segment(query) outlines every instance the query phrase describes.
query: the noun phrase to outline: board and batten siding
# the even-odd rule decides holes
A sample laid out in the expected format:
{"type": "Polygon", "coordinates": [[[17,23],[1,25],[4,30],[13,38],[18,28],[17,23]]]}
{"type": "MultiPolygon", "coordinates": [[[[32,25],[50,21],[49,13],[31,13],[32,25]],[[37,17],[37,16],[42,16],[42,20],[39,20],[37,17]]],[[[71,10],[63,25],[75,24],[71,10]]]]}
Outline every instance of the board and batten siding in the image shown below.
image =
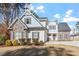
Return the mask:
{"type": "Polygon", "coordinates": [[[27,25],[29,28],[34,27],[42,27],[39,23],[41,22],[38,22],[39,20],[38,21],[33,17],[30,15],[29,16],[25,15],[22,20],[22,21],[26,23],[25,20],[28,18],[32,19],[31,20],[31,24],[27,24],[27,25]]]}
{"type": "Polygon", "coordinates": [[[30,31],[28,34],[28,39],[29,37],[32,41],[32,32],[39,32],[39,41],[41,41],[45,42],[47,39],[47,33],[44,31],[30,31]]]}

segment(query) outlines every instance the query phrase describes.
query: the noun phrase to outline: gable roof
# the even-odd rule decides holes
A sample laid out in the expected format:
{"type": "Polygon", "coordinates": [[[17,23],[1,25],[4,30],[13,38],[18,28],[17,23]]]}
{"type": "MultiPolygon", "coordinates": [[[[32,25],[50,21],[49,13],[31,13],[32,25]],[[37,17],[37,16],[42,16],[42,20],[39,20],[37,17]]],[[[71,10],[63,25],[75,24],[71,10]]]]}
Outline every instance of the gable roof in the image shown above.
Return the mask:
{"type": "Polygon", "coordinates": [[[47,30],[47,28],[43,27],[33,27],[29,28],[29,30],[47,30]]]}
{"type": "Polygon", "coordinates": [[[71,31],[71,30],[67,23],[63,22],[64,23],[59,23],[58,26],[58,32],[67,32],[71,31]]]}
{"type": "Polygon", "coordinates": [[[33,15],[37,18],[39,19],[43,19],[47,20],[47,17],[39,17],[34,11],[30,10],[33,15]]]}
{"type": "Polygon", "coordinates": [[[28,9],[27,8],[28,12],[29,10],[32,16],[33,17],[34,17],[37,22],[43,27],[44,27],[41,23],[39,19],[43,18],[44,17],[40,17],[33,11],[28,9]]]}
{"type": "MultiPolygon", "coordinates": [[[[27,9],[30,13],[41,26],[44,27],[40,22],[39,17],[36,13],[28,9],[27,9]]],[[[27,24],[25,24],[21,19],[25,16],[26,10],[20,18],[17,18],[16,18],[9,27],[10,30],[10,27],[14,25],[14,24],[17,20],[18,19],[24,24],[24,27],[25,25],[27,29],[28,28],[27,24]]],[[[46,27],[46,29],[47,29],[47,28],[46,27]]]]}
{"type": "Polygon", "coordinates": [[[10,25],[8,29],[13,29],[11,27],[18,21],[19,21],[24,25],[27,30],[28,28],[28,27],[20,18],[16,18],[10,25]]]}

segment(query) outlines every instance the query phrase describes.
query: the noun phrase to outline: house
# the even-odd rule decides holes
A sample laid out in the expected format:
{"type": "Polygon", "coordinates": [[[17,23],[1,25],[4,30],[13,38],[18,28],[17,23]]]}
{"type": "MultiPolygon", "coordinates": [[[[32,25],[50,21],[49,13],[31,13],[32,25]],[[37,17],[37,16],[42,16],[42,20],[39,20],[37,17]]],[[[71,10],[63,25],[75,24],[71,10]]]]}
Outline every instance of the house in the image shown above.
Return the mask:
{"type": "Polygon", "coordinates": [[[57,40],[58,39],[57,34],[58,36],[58,22],[54,21],[49,21],[48,24],[48,32],[49,40],[57,40]]]}
{"type": "Polygon", "coordinates": [[[10,25],[8,29],[10,30],[10,38],[11,40],[15,39],[19,40],[17,39],[27,39],[25,40],[30,39],[32,43],[33,39],[38,39],[38,41],[43,41],[44,42],[48,40],[48,38],[51,40],[62,40],[69,39],[70,35],[70,30],[71,30],[68,25],[67,23],[62,23],[55,21],[52,22],[48,21],[47,17],[40,17],[34,12],[27,8],[23,14],[20,18],[16,18],[10,25]]]}
{"type": "Polygon", "coordinates": [[[79,22],[77,22],[75,26],[75,28],[74,26],[72,31],[73,33],[71,35],[71,39],[74,40],[79,40],[79,22]]]}
{"type": "Polygon", "coordinates": [[[69,27],[67,23],[63,22],[61,23],[57,21],[52,21],[54,22],[48,22],[48,31],[49,35],[48,33],[49,39],[50,40],[66,40],[70,39],[70,33],[71,29],[69,27]]]}
{"type": "Polygon", "coordinates": [[[58,39],[61,40],[70,40],[70,32],[71,30],[67,23],[63,22],[64,23],[59,23],[58,26],[58,39]]]}
{"type": "Polygon", "coordinates": [[[17,39],[27,39],[25,40],[30,39],[31,39],[31,43],[33,40],[34,39],[38,39],[39,41],[43,41],[43,42],[47,41],[47,27],[46,29],[47,23],[47,18],[45,17],[41,18],[43,17],[38,17],[38,15],[37,15],[32,11],[28,9],[26,9],[26,10],[20,18],[16,18],[11,24],[9,27],[10,33],[11,34],[10,37],[11,40],[15,39],[19,40],[17,39]]]}
{"type": "Polygon", "coordinates": [[[79,22],[77,22],[76,25],[76,34],[79,34],[79,22]]]}

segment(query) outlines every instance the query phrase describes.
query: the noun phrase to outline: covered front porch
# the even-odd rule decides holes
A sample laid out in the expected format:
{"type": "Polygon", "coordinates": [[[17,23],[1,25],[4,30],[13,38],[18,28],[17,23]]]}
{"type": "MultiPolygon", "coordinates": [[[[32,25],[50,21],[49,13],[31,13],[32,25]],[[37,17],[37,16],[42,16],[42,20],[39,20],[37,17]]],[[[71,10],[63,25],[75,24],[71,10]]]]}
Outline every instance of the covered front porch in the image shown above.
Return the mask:
{"type": "Polygon", "coordinates": [[[57,33],[50,33],[52,34],[47,34],[49,35],[49,39],[50,41],[53,40],[54,40],[54,41],[58,39],[58,37],[57,33]]]}
{"type": "Polygon", "coordinates": [[[33,42],[33,39],[37,39],[39,41],[43,41],[43,42],[47,40],[47,35],[45,31],[30,31],[26,30],[22,31],[15,31],[11,30],[10,33],[11,34],[10,37],[11,40],[17,39],[17,40],[21,39],[25,39],[26,41],[29,40],[31,42],[33,42]]]}

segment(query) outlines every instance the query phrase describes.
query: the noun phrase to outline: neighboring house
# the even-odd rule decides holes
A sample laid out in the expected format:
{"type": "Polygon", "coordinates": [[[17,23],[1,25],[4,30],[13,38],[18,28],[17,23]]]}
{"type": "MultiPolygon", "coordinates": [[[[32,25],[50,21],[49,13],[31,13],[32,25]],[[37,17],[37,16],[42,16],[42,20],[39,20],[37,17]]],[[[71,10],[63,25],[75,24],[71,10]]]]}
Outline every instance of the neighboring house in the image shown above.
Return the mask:
{"type": "Polygon", "coordinates": [[[71,30],[67,23],[63,22],[64,23],[59,23],[58,26],[58,39],[61,40],[70,40],[70,32],[71,30]]]}
{"type": "Polygon", "coordinates": [[[71,29],[69,28],[68,24],[63,22],[62,23],[56,22],[58,21],[54,21],[52,22],[48,22],[48,31],[49,35],[48,33],[49,39],[50,40],[66,40],[70,39],[70,33],[71,29]]]}
{"type": "Polygon", "coordinates": [[[79,40],[79,22],[77,22],[75,26],[74,28],[73,26],[73,33],[71,35],[71,39],[74,40],[79,40]]]}
{"type": "Polygon", "coordinates": [[[10,38],[11,40],[15,39],[19,40],[17,39],[27,39],[25,40],[30,39],[31,39],[31,41],[32,43],[33,39],[38,39],[39,41],[43,41],[43,42],[47,41],[48,37],[50,40],[60,40],[69,39],[70,35],[70,29],[68,25],[66,24],[68,23],[58,23],[57,21],[49,22],[47,18],[45,17],[40,17],[35,13],[32,11],[28,9],[26,9],[26,10],[20,18],[16,18],[10,25],[8,29],[10,30],[10,35],[11,33],[10,38]]]}
{"type": "Polygon", "coordinates": [[[79,34],[79,22],[77,22],[76,25],[76,34],[79,34]]]}
{"type": "Polygon", "coordinates": [[[57,40],[58,39],[57,35],[58,37],[58,22],[54,21],[50,21],[49,23],[48,21],[48,32],[49,40],[57,40]]]}

